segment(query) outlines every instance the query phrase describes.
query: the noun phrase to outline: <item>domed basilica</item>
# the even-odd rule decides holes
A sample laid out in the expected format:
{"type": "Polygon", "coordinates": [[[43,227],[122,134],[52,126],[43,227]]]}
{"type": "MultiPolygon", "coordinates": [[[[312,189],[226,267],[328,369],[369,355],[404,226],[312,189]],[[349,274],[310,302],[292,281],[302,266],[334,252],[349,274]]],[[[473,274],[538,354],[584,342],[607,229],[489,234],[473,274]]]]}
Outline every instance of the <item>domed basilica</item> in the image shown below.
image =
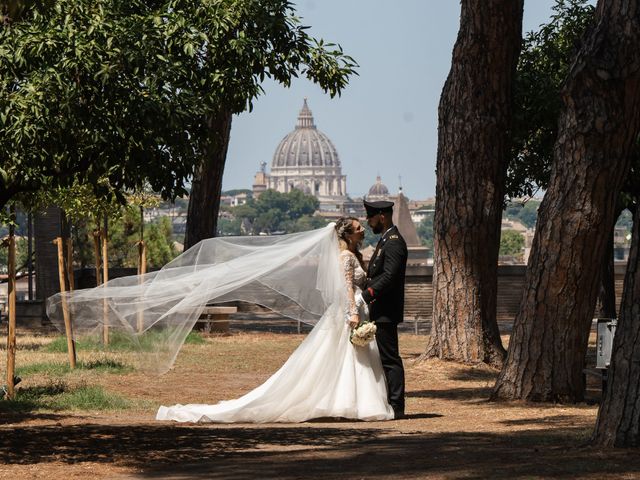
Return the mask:
{"type": "MultiPolygon", "coordinates": [[[[286,194],[295,189],[314,195],[319,201],[319,210],[316,214],[334,220],[345,214],[364,218],[365,212],[361,198],[353,199],[347,197],[346,176],[342,174],[341,164],[336,148],[326,134],[317,129],[311,112],[305,99],[294,130],[285,136],[278,145],[273,156],[270,173],[266,172],[266,162],[261,163],[261,169],[255,176],[253,186],[254,198],[269,188],[286,194]]],[[[378,174],[375,184],[371,186],[365,198],[370,201],[383,200],[391,200],[395,202],[393,219],[410,247],[420,247],[420,242],[411,218],[406,198],[401,189],[397,196],[392,195],[378,174]]]]}
{"type": "Polygon", "coordinates": [[[265,172],[266,163],[262,163],[262,170],[256,175],[253,188],[254,194],[258,194],[267,189],[271,189],[284,193],[297,189],[317,197],[320,203],[320,211],[342,211],[347,200],[346,176],[342,174],[341,164],[336,148],[326,134],[317,129],[311,112],[305,99],[294,130],[285,136],[277,147],[273,156],[270,173],[265,172]]]}

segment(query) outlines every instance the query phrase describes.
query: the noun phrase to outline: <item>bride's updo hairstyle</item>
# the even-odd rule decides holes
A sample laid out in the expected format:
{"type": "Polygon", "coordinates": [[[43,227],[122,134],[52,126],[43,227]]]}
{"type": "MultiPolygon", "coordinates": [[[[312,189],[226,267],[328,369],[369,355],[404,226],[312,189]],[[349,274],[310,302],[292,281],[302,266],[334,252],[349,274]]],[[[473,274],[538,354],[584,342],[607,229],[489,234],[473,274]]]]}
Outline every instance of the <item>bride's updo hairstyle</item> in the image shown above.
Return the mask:
{"type": "MultiPolygon", "coordinates": [[[[359,222],[358,218],[352,217],[340,217],[336,222],[334,227],[337,234],[339,245],[341,250],[349,250],[349,243],[347,239],[347,235],[354,233],[353,223],[354,221],[359,222]]],[[[355,245],[354,253],[360,264],[363,265],[363,260],[362,255],[359,250],[359,245],[355,245]]]]}

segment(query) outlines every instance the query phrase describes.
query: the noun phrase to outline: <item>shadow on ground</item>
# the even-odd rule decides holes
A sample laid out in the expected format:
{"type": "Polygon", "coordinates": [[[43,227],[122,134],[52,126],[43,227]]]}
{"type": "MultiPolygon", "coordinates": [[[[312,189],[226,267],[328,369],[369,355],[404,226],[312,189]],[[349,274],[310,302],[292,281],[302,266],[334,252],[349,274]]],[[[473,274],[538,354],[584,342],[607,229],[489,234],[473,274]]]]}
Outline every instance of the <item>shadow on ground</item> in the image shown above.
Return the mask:
{"type": "Polygon", "coordinates": [[[463,387],[461,388],[437,389],[428,389],[412,391],[407,392],[406,396],[410,398],[429,398],[461,401],[487,401],[492,391],[492,388],[486,387],[482,387],[472,388],[463,387]]]}
{"type": "Polygon", "coordinates": [[[503,479],[540,477],[549,478],[613,478],[640,474],[640,458],[623,450],[604,452],[580,446],[590,434],[583,428],[577,428],[566,421],[565,426],[500,434],[465,432],[450,433],[404,432],[375,428],[335,428],[323,426],[232,426],[128,425],[21,426],[2,430],[0,436],[0,463],[25,465],[52,462],[71,464],[78,462],[103,462],[134,469],[141,478],[210,478],[214,479],[277,478],[287,479],[302,478],[427,477],[431,475],[450,478],[480,479],[493,478],[503,479]]]}
{"type": "Polygon", "coordinates": [[[449,377],[451,380],[464,381],[482,381],[494,383],[497,377],[499,372],[495,371],[480,369],[461,369],[457,371],[449,377]]]}

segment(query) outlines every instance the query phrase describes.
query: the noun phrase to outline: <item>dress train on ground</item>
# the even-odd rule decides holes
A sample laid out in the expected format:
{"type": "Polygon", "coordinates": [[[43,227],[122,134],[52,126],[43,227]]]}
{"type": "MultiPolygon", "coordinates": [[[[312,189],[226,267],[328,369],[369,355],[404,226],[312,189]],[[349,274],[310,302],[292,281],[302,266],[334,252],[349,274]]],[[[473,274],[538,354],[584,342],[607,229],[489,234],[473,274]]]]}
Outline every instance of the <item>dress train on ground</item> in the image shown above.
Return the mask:
{"type": "Polygon", "coordinates": [[[387,393],[383,370],[375,340],[362,348],[351,344],[349,338],[350,330],[344,319],[344,315],[339,309],[331,307],[315,327],[279,370],[260,386],[238,399],[221,402],[215,405],[199,404],[161,406],[155,419],[183,422],[252,423],[279,422],[299,422],[322,417],[337,417],[370,421],[393,419],[393,411],[387,402],[387,393]]]}

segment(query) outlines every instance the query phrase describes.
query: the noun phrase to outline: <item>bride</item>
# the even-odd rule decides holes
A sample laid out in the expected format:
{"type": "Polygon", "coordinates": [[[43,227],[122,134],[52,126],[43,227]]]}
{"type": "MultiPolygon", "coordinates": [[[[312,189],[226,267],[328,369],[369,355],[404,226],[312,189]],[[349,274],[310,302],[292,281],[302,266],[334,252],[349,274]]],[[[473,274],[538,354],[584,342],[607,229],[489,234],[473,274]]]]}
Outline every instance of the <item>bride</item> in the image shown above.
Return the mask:
{"type": "Polygon", "coordinates": [[[301,422],[318,417],[338,417],[363,420],[393,420],[393,411],[387,401],[386,385],[376,341],[357,347],[350,343],[351,327],[367,317],[367,309],[359,294],[365,278],[359,246],[364,238],[364,229],[357,219],[347,217],[318,230],[287,235],[263,237],[224,237],[205,240],[185,252],[160,270],[146,275],[115,279],[97,288],[57,294],[48,300],[47,313],[54,324],[63,332],[65,316],[72,321],[75,338],[104,335],[104,331],[139,350],[142,367],[164,372],[172,366],[183,342],[207,304],[241,300],[262,305],[285,316],[316,325],[280,369],[264,383],[240,398],[212,405],[198,404],[163,406],[157,412],[157,419],[184,422],[301,422]]]}
{"type": "Polygon", "coordinates": [[[161,420],[221,422],[298,422],[321,417],[339,417],[364,420],[384,420],[393,418],[393,411],[387,402],[386,386],[381,363],[375,341],[363,347],[355,347],[349,342],[350,325],[357,325],[367,314],[364,302],[356,302],[357,295],[366,278],[358,248],[364,237],[364,229],[356,218],[340,218],[335,224],[340,250],[339,258],[344,277],[348,303],[347,312],[333,310],[326,313],[307,337],[279,370],[263,384],[240,398],[215,405],[191,404],[160,408],[155,419],[161,420]]]}

